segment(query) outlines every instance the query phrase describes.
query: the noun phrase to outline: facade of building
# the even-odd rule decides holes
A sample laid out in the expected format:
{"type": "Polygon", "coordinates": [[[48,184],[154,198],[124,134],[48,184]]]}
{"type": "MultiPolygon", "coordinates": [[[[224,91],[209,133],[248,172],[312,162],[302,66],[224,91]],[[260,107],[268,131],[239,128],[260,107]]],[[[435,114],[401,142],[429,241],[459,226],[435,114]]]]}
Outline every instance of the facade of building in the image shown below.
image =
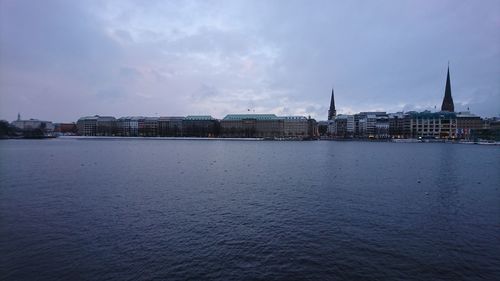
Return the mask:
{"type": "Polygon", "coordinates": [[[157,117],[145,117],[143,120],[143,126],[141,126],[139,133],[140,136],[149,137],[155,137],[159,135],[159,118],[157,117]]]}
{"type": "Polygon", "coordinates": [[[319,134],[319,129],[318,122],[314,119],[312,119],[309,115],[308,122],[308,135],[307,139],[318,139],[320,135],[319,134]]]}
{"type": "Polygon", "coordinates": [[[141,120],[145,118],[143,117],[132,117],[128,116],[130,117],[122,117],[117,120],[117,127],[118,135],[123,136],[139,136],[139,120],[141,120]]]}
{"type": "Polygon", "coordinates": [[[75,123],[55,123],[54,125],[55,127],[54,132],[58,134],[65,135],[75,135],[77,132],[77,127],[75,123]]]}
{"type": "Polygon", "coordinates": [[[313,139],[319,136],[318,123],[313,119],[302,116],[281,116],[279,117],[274,114],[230,114],[223,118],[220,122],[221,129],[220,136],[223,137],[268,138],[303,139],[313,139]]]}
{"type": "Polygon", "coordinates": [[[221,131],[221,137],[262,137],[267,138],[280,137],[284,137],[284,119],[278,117],[274,114],[229,114],[220,121],[221,131]]]}
{"type": "Polygon", "coordinates": [[[330,137],[330,138],[335,136],[336,132],[336,118],[331,120],[326,121],[327,128],[326,133],[327,136],[330,137]]]}
{"type": "Polygon", "coordinates": [[[375,132],[374,137],[380,139],[385,139],[390,138],[389,129],[389,117],[386,115],[382,116],[377,116],[376,119],[375,128],[375,132]]]}
{"type": "Polygon", "coordinates": [[[328,134],[328,121],[318,121],[317,124],[318,128],[319,136],[327,136],[328,134]]]}
{"type": "Polygon", "coordinates": [[[215,137],[219,134],[218,121],[211,116],[201,115],[192,115],[185,117],[182,121],[182,135],[186,137],[215,137]]]}
{"type": "Polygon", "coordinates": [[[159,136],[166,137],[181,137],[182,135],[182,127],[183,121],[185,117],[160,117],[158,121],[158,124],[159,136]]]}
{"type": "Polygon", "coordinates": [[[283,132],[284,137],[295,137],[304,138],[309,136],[309,123],[310,123],[306,117],[302,116],[286,116],[282,117],[279,117],[283,119],[284,124],[284,134],[283,132]]]}
{"type": "Polygon", "coordinates": [[[97,115],[95,116],[83,117],[78,120],[77,123],[78,134],[85,136],[113,136],[118,135],[117,121],[114,117],[108,116],[101,116],[97,115]]]}
{"type": "Polygon", "coordinates": [[[117,135],[117,123],[115,117],[109,116],[99,116],[97,120],[97,135],[100,136],[113,136],[117,135]]]}
{"type": "Polygon", "coordinates": [[[482,129],[478,130],[472,130],[473,136],[471,137],[475,140],[483,139],[484,140],[489,140],[500,141],[500,117],[493,117],[491,118],[485,118],[482,122],[482,129]]]}
{"type": "Polygon", "coordinates": [[[332,132],[334,137],[339,138],[353,138],[355,129],[354,126],[354,116],[352,115],[346,115],[340,114],[342,115],[337,115],[335,119],[335,122],[333,122],[333,127],[332,132]]]}
{"type": "Polygon", "coordinates": [[[354,115],[354,121],[355,137],[364,138],[375,138],[380,139],[389,137],[389,120],[388,116],[386,112],[361,112],[354,115]]]}
{"type": "Polygon", "coordinates": [[[78,134],[84,136],[97,136],[97,121],[98,117],[96,116],[89,116],[87,117],[83,117],[79,119],[78,118],[77,124],[78,134]]]}
{"type": "Polygon", "coordinates": [[[409,129],[410,125],[409,121],[410,119],[408,115],[403,113],[404,112],[399,112],[395,113],[392,113],[388,114],[389,128],[389,135],[393,138],[409,138],[410,136],[410,131],[409,129]]]}
{"type": "Polygon", "coordinates": [[[12,125],[17,129],[24,131],[32,130],[41,129],[45,131],[54,131],[55,127],[53,123],[49,121],[44,121],[36,119],[30,119],[28,120],[17,120],[12,122],[12,125]]]}
{"type": "Polygon", "coordinates": [[[53,123],[49,121],[44,121],[36,119],[22,120],[19,114],[17,120],[12,122],[11,124],[16,130],[21,132],[25,137],[47,137],[54,136],[55,127],[53,123]]]}
{"type": "Polygon", "coordinates": [[[457,138],[464,139],[469,139],[473,137],[475,133],[482,129],[483,125],[483,121],[480,117],[469,112],[459,112],[456,114],[457,122],[457,138]]]}
{"type": "Polygon", "coordinates": [[[456,114],[452,112],[437,112],[433,113],[429,111],[426,111],[418,113],[410,113],[411,119],[411,134],[413,138],[445,139],[455,139],[456,137],[457,121],[456,114]]]}

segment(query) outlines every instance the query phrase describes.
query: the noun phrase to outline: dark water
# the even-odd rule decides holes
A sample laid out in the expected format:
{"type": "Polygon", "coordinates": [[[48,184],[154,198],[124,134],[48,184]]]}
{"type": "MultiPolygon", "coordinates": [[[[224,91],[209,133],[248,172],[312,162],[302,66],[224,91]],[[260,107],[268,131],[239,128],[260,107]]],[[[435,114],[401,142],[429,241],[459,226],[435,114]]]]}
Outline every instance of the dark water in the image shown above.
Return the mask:
{"type": "Polygon", "coordinates": [[[500,278],[500,147],[468,145],[344,142],[283,142],[140,140],[57,140],[19,141],[0,141],[0,280],[494,280],[500,278]]]}

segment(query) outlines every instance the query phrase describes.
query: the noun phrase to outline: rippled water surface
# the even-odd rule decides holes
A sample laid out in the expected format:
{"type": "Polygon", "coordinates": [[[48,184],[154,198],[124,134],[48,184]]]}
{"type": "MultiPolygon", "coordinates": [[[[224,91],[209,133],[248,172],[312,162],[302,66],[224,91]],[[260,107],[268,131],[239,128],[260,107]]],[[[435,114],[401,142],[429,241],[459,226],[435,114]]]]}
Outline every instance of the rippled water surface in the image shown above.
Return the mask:
{"type": "Polygon", "coordinates": [[[349,142],[291,142],[121,139],[101,140],[56,139],[52,140],[0,140],[0,280],[383,280],[493,280],[500,277],[500,148],[474,145],[349,142]]]}

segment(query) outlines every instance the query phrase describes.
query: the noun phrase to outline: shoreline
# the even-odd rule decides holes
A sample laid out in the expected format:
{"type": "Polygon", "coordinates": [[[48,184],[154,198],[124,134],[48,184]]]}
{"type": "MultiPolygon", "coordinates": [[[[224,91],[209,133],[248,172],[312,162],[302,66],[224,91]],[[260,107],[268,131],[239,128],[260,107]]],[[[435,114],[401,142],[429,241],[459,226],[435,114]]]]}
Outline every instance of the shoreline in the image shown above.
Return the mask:
{"type": "Polygon", "coordinates": [[[178,141],[187,140],[196,140],[201,141],[205,140],[212,141],[286,141],[284,142],[292,141],[323,141],[346,142],[365,142],[388,143],[440,143],[455,144],[478,145],[490,145],[495,146],[500,145],[500,142],[496,141],[476,141],[456,140],[434,139],[353,139],[333,139],[329,138],[317,139],[279,138],[234,138],[212,137],[144,137],[136,136],[132,137],[116,136],[59,136],[55,137],[51,136],[52,137],[32,138],[0,138],[0,140],[39,140],[62,139],[85,140],[174,140],[178,141]]]}
{"type": "MultiPolygon", "coordinates": [[[[500,145],[500,142],[496,141],[476,141],[456,140],[434,139],[324,139],[308,139],[286,138],[234,138],[212,137],[141,137],[139,136],[135,137],[113,136],[57,136],[59,137],[41,138],[38,139],[63,139],[86,140],[179,140],[177,141],[186,140],[193,140],[226,141],[324,141],[347,142],[375,142],[382,143],[380,142],[403,143],[441,143],[456,144],[479,145],[500,145]]],[[[3,138],[6,139],[27,139],[25,138],[3,138]]]]}

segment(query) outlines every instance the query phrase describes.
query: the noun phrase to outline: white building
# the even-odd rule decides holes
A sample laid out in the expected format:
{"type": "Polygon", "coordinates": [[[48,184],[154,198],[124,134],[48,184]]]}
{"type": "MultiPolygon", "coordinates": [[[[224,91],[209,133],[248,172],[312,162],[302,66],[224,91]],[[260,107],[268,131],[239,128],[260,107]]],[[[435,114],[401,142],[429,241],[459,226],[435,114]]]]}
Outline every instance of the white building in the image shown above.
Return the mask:
{"type": "Polygon", "coordinates": [[[53,123],[49,121],[44,121],[35,119],[23,120],[18,119],[18,120],[12,122],[11,124],[16,128],[19,130],[24,131],[37,130],[41,130],[45,133],[53,133],[55,127],[53,123]]]}

